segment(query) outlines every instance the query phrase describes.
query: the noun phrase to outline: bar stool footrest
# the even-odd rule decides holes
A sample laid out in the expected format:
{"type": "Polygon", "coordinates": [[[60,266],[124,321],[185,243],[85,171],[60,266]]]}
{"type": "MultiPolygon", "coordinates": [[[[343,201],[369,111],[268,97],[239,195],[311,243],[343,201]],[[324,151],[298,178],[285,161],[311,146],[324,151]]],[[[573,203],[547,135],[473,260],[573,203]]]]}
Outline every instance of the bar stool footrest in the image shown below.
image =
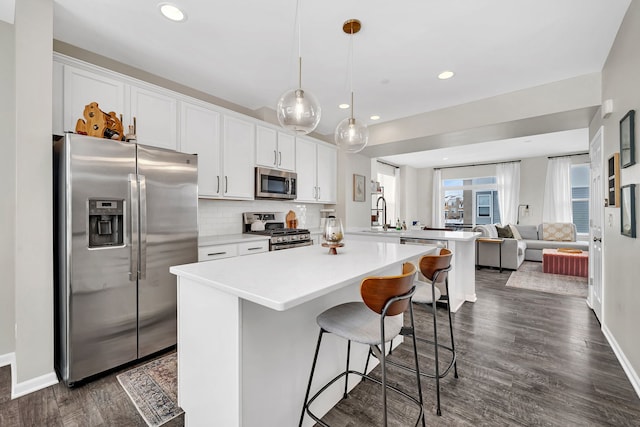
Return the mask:
{"type": "MultiPolygon", "coordinates": [[[[305,403],[304,408],[305,412],[315,421],[320,425],[326,427],[331,427],[310,411],[310,406],[315,400],[319,396],[337,381],[348,374],[351,375],[357,375],[365,379],[370,380],[379,385],[382,385],[382,381],[358,371],[348,370],[350,371],[342,372],[332,379],[317,392],[305,403]]],[[[418,406],[419,410],[419,415],[414,427],[418,426],[423,418],[423,414],[424,410],[422,404],[412,396],[392,385],[387,384],[386,388],[391,390],[410,400],[418,406]]]]}

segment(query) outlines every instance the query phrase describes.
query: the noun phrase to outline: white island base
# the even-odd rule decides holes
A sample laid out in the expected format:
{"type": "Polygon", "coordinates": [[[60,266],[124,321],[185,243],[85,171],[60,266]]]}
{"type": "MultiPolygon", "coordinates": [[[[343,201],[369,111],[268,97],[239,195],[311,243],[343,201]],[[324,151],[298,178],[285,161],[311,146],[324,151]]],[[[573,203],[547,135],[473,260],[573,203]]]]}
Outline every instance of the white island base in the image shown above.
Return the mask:
{"type": "MultiPolygon", "coordinates": [[[[351,242],[334,255],[328,255],[328,248],[313,246],[175,267],[170,270],[178,276],[178,402],[185,412],[185,425],[192,426],[293,426],[298,424],[319,330],[315,320],[317,315],[328,308],[344,302],[361,300],[359,290],[361,280],[369,275],[400,275],[402,263],[435,251],[435,247],[377,243],[351,242]]],[[[326,333],[320,352],[312,389],[312,394],[344,368],[346,361],[346,341],[326,333]]],[[[314,402],[314,412],[319,415],[326,413],[341,399],[344,382],[340,381],[314,402]]],[[[364,368],[368,347],[354,344],[351,355],[351,367],[360,370],[364,368]]],[[[356,385],[360,377],[350,376],[349,389],[356,385]]],[[[305,427],[315,424],[305,415],[305,427]]]]}

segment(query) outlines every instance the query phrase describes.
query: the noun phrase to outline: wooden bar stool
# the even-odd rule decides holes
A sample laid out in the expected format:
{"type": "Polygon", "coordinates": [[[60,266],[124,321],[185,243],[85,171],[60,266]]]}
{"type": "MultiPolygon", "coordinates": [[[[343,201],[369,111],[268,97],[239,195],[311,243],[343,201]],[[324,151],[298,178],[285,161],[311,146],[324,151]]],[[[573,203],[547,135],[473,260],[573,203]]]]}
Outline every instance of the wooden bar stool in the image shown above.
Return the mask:
{"type": "MultiPolygon", "coordinates": [[[[417,336],[416,340],[434,345],[435,370],[433,374],[419,372],[423,376],[436,379],[437,415],[441,416],[440,391],[440,379],[446,376],[453,366],[454,372],[454,377],[458,379],[456,355],[450,309],[448,282],[448,273],[451,269],[452,251],[442,248],[439,255],[424,255],[419,262],[419,270],[426,280],[416,280],[416,290],[412,299],[412,303],[430,305],[433,313],[433,341],[417,336]],[[436,306],[438,301],[445,301],[447,306],[451,343],[451,347],[438,343],[437,320],[436,306]],[[442,348],[451,352],[451,361],[444,370],[440,373],[439,360],[439,351],[442,348]],[[446,294],[442,293],[438,286],[443,286],[446,294]]],[[[388,364],[406,369],[415,372],[413,368],[387,359],[388,364]]],[[[372,354],[377,357],[375,353],[369,352],[367,363],[372,354]]],[[[399,335],[405,335],[404,327],[399,335]]],[[[407,331],[408,335],[414,331],[407,331]]]]}
{"type": "Polygon", "coordinates": [[[347,397],[348,374],[353,374],[370,380],[382,386],[383,426],[387,427],[387,389],[391,390],[413,402],[419,409],[419,415],[415,427],[421,422],[425,426],[423,403],[415,335],[406,330],[406,335],[411,335],[413,343],[418,399],[387,383],[385,346],[404,329],[413,329],[414,325],[413,309],[411,300],[416,288],[415,282],[416,268],[412,263],[404,263],[402,274],[397,276],[373,277],[365,278],[361,284],[361,295],[364,302],[350,302],[333,307],[320,314],[317,319],[320,330],[301,415],[299,426],[302,426],[305,412],[320,425],[329,426],[314,414],[310,407],[317,397],[342,377],[346,377],[343,398],[347,397]],[[309,396],[323,333],[331,333],[347,340],[347,356],[346,369],[332,379],[310,398],[309,396]],[[380,360],[382,373],[381,381],[365,373],[349,369],[349,361],[351,341],[368,345],[380,360]],[[409,308],[410,321],[411,327],[403,327],[403,314],[409,308]]]}

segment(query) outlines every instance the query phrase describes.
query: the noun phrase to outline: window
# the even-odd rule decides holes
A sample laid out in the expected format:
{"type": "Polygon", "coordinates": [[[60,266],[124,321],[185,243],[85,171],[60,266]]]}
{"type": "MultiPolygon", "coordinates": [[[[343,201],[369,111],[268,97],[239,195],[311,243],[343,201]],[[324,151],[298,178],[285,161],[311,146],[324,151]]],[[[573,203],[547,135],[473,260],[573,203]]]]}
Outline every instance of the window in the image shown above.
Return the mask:
{"type": "Polygon", "coordinates": [[[459,229],[466,228],[470,228],[478,224],[500,223],[500,212],[499,212],[495,177],[478,177],[480,178],[462,179],[443,179],[444,208],[444,223],[446,227],[451,227],[459,229]]]}
{"type": "Polygon", "coordinates": [[[585,234],[589,234],[589,204],[590,182],[590,169],[588,164],[580,164],[576,165],[572,165],[571,170],[572,208],[573,214],[573,223],[575,224],[577,233],[585,234]]]}

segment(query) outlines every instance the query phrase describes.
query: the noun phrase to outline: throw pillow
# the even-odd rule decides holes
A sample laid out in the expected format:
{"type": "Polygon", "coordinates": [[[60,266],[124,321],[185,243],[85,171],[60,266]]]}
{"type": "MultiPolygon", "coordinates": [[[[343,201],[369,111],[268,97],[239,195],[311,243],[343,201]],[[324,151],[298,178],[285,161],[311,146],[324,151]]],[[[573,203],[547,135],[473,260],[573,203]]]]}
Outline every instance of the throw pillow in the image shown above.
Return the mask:
{"type": "Polygon", "coordinates": [[[509,225],[502,227],[496,225],[496,227],[497,233],[499,238],[513,238],[514,236],[509,225]]]}
{"type": "Polygon", "coordinates": [[[518,240],[522,240],[522,237],[519,232],[516,226],[512,224],[509,224],[509,228],[510,227],[514,238],[518,240]]]}
{"type": "Polygon", "coordinates": [[[543,223],[543,240],[548,241],[574,241],[573,224],[569,223],[543,223]]]}

